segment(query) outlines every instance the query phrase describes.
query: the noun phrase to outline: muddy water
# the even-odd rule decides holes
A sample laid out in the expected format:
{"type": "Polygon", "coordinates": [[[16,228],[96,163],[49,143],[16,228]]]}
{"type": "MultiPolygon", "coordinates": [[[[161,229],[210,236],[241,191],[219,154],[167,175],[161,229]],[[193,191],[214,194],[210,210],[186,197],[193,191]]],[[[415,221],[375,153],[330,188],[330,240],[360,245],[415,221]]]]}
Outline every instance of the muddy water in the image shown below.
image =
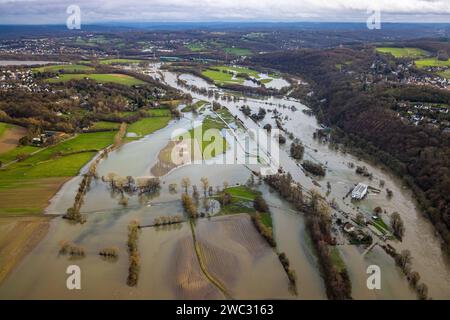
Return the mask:
{"type": "MultiPolygon", "coordinates": [[[[313,132],[320,127],[316,119],[305,114],[301,110],[308,108],[293,99],[270,98],[263,100],[249,98],[236,103],[219,100],[225,106],[235,115],[242,119],[248,128],[261,128],[268,122],[275,128],[275,122],[269,113],[259,126],[249,119],[244,117],[238,108],[243,105],[249,105],[253,112],[257,112],[260,107],[267,109],[276,109],[282,114],[282,118],[287,117],[283,127],[300,139],[306,147],[305,158],[322,164],[328,168],[326,177],[318,181],[320,188],[300,170],[299,165],[288,157],[289,140],[280,156],[280,162],[284,169],[290,172],[297,181],[307,188],[318,188],[324,195],[327,190],[327,182],[331,182],[332,190],[328,196],[329,200],[335,199],[341,209],[350,213],[356,213],[358,208],[364,212],[371,212],[375,207],[380,206],[388,213],[382,218],[388,223],[390,213],[397,211],[401,216],[405,224],[406,232],[402,243],[390,241],[390,244],[399,250],[406,249],[410,250],[413,257],[413,269],[419,272],[424,283],[428,284],[430,296],[436,299],[450,299],[450,267],[448,261],[440,246],[440,240],[431,224],[418,209],[410,191],[404,187],[400,181],[383,168],[356,158],[351,155],[332,150],[325,144],[313,139],[313,132]],[[391,199],[387,199],[385,190],[379,194],[371,194],[364,200],[358,203],[353,203],[342,199],[355,184],[362,182],[374,187],[379,187],[380,180],[385,180],[385,187],[393,191],[395,196],[391,199]],[[357,175],[347,164],[350,162],[360,166],[365,165],[374,176],[373,181],[357,175]],[[298,109],[293,111],[291,105],[298,109]]],[[[345,257],[353,285],[353,298],[409,299],[414,297],[404,278],[386,254],[381,254],[378,249],[368,254],[365,258],[351,247],[340,247],[341,254],[345,257]],[[367,276],[365,272],[368,261],[382,267],[382,272],[389,281],[385,282],[385,288],[376,293],[367,290],[366,283],[367,276]]],[[[165,80],[171,85],[176,87],[176,75],[169,73],[165,73],[165,80]]],[[[191,84],[202,87],[202,79],[195,83],[193,76],[189,76],[191,84]]],[[[191,92],[193,97],[206,100],[206,97],[191,92]]],[[[284,241],[277,234],[278,242],[284,241]]],[[[301,250],[297,242],[295,250],[301,250]]],[[[289,232],[283,232],[281,237],[286,236],[289,232]]],[[[217,90],[223,94],[223,90],[217,90]]]]}

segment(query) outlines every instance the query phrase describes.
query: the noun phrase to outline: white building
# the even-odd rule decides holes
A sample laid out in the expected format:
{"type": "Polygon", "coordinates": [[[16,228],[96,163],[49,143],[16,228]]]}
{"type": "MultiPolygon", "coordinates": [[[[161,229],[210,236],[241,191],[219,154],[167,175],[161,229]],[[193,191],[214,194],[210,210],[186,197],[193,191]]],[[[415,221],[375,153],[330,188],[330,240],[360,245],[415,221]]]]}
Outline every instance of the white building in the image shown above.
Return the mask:
{"type": "Polygon", "coordinates": [[[359,200],[363,199],[366,195],[368,190],[368,186],[364,184],[360,183],[353,189],[352,194],[352,198],[355,199],[359,200]]]}

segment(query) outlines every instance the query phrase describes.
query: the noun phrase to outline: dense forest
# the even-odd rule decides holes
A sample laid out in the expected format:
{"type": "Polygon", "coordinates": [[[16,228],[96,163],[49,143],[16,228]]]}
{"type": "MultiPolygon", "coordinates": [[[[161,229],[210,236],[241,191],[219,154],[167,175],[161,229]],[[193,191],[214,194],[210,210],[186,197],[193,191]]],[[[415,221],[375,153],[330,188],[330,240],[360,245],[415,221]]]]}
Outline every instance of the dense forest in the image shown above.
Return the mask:
{"type": "MultiPolygon", "coordinates": [[[[301,50],[272,53],[252,58],[252,63],[259,64],[299,76],[308,81],[313,93],[304,99],[316,112],[321,121],[335,128],[334,138],[368,158],[379,161],[390,168],[397,174],[412,188],[423,211],[428,215],[447,245],[447,252],[450,248],[450,135],[430,126],[409,124],[397,116],[393,109],[399,101],[416,101],[448,104],[450,96],[448,91],[425,86],[408,85],[385,80],[393,73],[388,69],[392,61],[377,54],[370,45],[351,48],[339,48],[324,50],[301,50]],[[381,70],[382,80],[373,79],[371,68],[376,60],[387,60],[383,64],[387,70],[381,70]]],[[[408,72],[412,73],[421,71],[411,67],[408,72]]]]}

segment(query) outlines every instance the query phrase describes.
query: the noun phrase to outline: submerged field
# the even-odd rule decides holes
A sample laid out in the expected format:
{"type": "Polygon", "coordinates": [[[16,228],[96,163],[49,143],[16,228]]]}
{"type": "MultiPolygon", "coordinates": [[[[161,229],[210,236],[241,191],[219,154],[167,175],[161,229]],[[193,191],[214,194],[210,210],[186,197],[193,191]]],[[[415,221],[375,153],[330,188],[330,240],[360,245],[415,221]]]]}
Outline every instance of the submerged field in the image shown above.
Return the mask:
{"type": "Polygon", "coordinates": [[[19,139],[26,135],[26,129],[21,127],[0,122],[0,162],[4,162],[1,156],[13,149],[19,144],[19,139]]]}
{"type": "Polygon", "coordinates": [[[55,78],[46,80],[51,83],[66,82],[72,80],[79,80],[88,79],[96,81],[100,83],[115,83],[130,86],[134,85],[145,84],[145,82],[130,76],[122,74],[90,74],[85,73],[81,74],[62,74],[55,78]]]}

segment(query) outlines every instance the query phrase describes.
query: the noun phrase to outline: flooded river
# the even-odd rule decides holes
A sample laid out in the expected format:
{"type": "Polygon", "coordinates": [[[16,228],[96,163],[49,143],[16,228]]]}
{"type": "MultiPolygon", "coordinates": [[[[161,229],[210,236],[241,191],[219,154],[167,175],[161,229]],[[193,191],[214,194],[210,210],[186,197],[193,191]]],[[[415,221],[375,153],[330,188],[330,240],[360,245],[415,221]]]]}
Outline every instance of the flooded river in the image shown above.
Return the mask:
{"type": "MultiPolygon", "coordinates": [[[[192,183],[200,187],[200,177],[208,177],[211,187],[222,186],[225,181],[230,185],[244,184],[250,176],[250,169],[258,170],[260,164],[247,167],[239,164],[221,165],[184,165],[161,177],[162,187],[159,193],[151,196],[130,195],[127,207],[122,206],[118,195],[113,194],[103,181],[97,180],[92,183],[81,211],[87,215],[87,223],[83,225],[72,225],[58,216],[53,219],[47,236],[17,267],[0,286],[0,298],[65,299],[130,299],[223,298],[223,294],[207,280],[201,272],[195,258],[191,231],[188,223],[159,229],[147,228],[141,231],[139,246],[142,261],[138,288],[131,288],[126,285],[128,271],[127,226],[131,220],[138,220],[141,225],[150,225],[157,216],[183,215],[180,198],[181,190],[174,194],[168,191],[169,184],[180,183],[184,177],[189,177],[192,183]],[[86,249],[86,258],[75,260],[58,254],[59,241],[72,241],[86,249]],[[82,271],[82,290],[66,290],[66,268],[72,264],[79,265],[82,271]],[[97,253],[105,247],[117,247],[120,251],[118,261],[105,261],[97,253]],[[197,287],[180,287],[188,278],[195,279],[197,287]]],[[[245,101],[231,102],[219,100],[234,115],[240,118],[247,128],[258,129],[268,123],[276,127],[270,112],[259,125],[244,116],[239,109],[245,103],[256,113],[259,108],[276,109],[286,118],[284,127],[301,140],[306,147],[305,158],[319,162],[328,168],[326,177],[314,183],[288,155],[289,141],[280,154],[280,165],[307,189],[315,188],[326,194],[328,181],[331,185],[331,191],[327,197],[336,201],[341,209],[350,212],[359,209],[370,211],[378,205],[390,213],[399,212],[405,224],[406,232],[402,243],[391,243],[399,250],[407,247],[413,256],[413,269],[419,272],[423,281],[428,285],[430,296],[436,299],[450,299],[450,268],[445,259],[432,226],[417,209],[410,193],[397,179],[381,168],[334,150],[312,137],[319,125],[315,119],[303,113],[304,105],[290,99],[269,98],[264,100],[249,98],[245,101]],[[393,190],[394,196],[390,200],[384,194],[372,195],[357,204],[343,198],[356,183],[361,182],[378,187],[379,180],[384,180],[387,188],[393,190]],[[374,177],[371,181],[354,174],[354,169],[349,168],[348,162],[367,167],[374,177]]],[[[297,276],[298,297],[287,291],[286,278],[275,255],[262,244],[246,238],[239,244],[226,244],[226,234],[236,240],[236,233],[228,233],[212,220],[203,219],[195,229],[200,243],[207,254],[214,244],[216,252],[221,252],[221,257],[211,256],[211,269],[216,270],[218,278],[224,277],[234,284],[228,289],[238,298],[326,299],[325,289],[308,235],[305,229],[304,218],[263,184],[260,189],[271,208],[275,238],[280,252],[285,252],[297,276]],[[223,257],[229,257],[239,265],[241,274],[237,277],[214,265],[214,259],[228,263],[223,257]],[[249,260],[241,247],[258,248],[260,254],[249,260]],[[212,231],[225,239],[216,243],[210,239],[212,231]],[[261,278],[267,281],[262,287],[261,278]]],[[[356,299],[414,299],[415,295],[392,259],[379,246],[363,257],[363,248],[340,244],[339,249],[347,266],[353,287],[352,296],[356,299]],[[366,267],[374,264],[380,266],[382,273],[382,290],[368,291],[366,284],[366,267]]],[[[157,161],[158,153],[167,145],[176,129],[190,129],[193,125],[192,117],[188,115],[182,119],[171,121],[168,126],[140,140],[129,143],[114,151],[98,166],[99,177],[113,172],[121,176],[143,177],[148,175],[157,161]]],[[[75,177],[60,190],[47,209],[48,214],[61,215],[71,206],[81,177],[75,177]]],[[[163,75],[166,83],[191,94],[194,98],[212,102],[213,98],[196,94],[178,86],[176,74],[158,69],[156,64],[152,70],[163,75]]],[[[182,79],[191,85],[218,90],[203,80],[191,75],[181,75],[182,79]]],[[[246,227],[246,221],[230,221],[233,231],[246,227]]]]}

